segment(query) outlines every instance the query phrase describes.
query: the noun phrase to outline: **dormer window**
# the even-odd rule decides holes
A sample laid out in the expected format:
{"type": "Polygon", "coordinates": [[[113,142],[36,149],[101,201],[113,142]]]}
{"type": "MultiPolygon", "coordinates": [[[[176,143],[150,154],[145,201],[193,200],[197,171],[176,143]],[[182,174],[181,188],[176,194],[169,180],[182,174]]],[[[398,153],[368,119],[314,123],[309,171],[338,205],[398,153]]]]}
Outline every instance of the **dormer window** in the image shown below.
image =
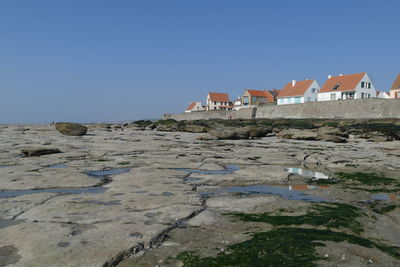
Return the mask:
{"type": "Polygon", "coordinates": [[[337,90],[339,88],[340,84],[339,83],[335,85],[332,90],[337,90]]]}

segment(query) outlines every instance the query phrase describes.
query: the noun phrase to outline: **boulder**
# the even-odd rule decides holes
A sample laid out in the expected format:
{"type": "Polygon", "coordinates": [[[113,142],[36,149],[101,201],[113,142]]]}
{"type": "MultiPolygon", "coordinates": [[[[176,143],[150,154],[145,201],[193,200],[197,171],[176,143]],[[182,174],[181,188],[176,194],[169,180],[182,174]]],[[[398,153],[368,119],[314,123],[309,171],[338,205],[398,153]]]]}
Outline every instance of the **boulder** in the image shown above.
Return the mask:
{"type": "Polygon", "coordinates": [[[87,127],[76,123],[61,122],[57,122],[55,125],[55,128],[62,134],[72,136],[80,136],[85,135],[87,131],[87,127]]]}
{"type": "Polygon", "coordinates": [[[337,136],[345,138],[348,138],[349,136],[349,135],[346,131],[339,129],[341,128],[327,127],[322,127],[318,129],[319,134],[324,135],[330,135],[337,136]]]}
{"type": "Polygon", "coordinates": [[[208,133],[218,138],[219,139],[247,139],[251,137],[261,137],[266,136],[267,132],[268,133],[272,131],[268,127],[255,125],[245,126],[225,126],[217,124],[208,130],[208,133]]]}
{"type": "Polygon", "coordinates": [[[22,153],[26,156],[40,156],[48,154],[62,153],[61,152],[60,150],[56,148],[38,147],[33,147],[31,148],[26,148],[21,150],[22,153]]]}
{"type": "Polygon", "coordinates": [[[310,130],[291,129],[287,129],[281,131],[277,134],[278,138],[288,139],[303,140],[318,140],[318,134],[316,131],[310,130]]]}
{"type": "Polygon", "coordinates": [[[242,128],[243,131],[247,131],[249,133],[250,137],[264,137],[268,134],[272,132],[272,128],[261,125],[250,125],[242,128]]]}
{"type": "MultiPolygon", "coordinates": [[[[213,136],[217,137],[219,139],[237,139],[246,138],[246,136],[240,135],[239,136],[238,129],[235,127],[230,127],[219,125],[214,125],[213,127],[208,130],[208,133],[213,136]]],[[[247,138],[249,137],[248,135],[247,138]]]]}
{"type": "Polygon", "coordinates": [[[184,127],[184,131],[186,132],[199,133],[203,133],[207,132],[207,130],[205,126],[193,125],[192,125],[188,124],[190,125],[185,125],[184,127]]]}
{"type": "Polygon", "coordinates": [[[154,129],[158,131],[175,132],[179,130],[178,129],[175,125],[168,125],[160,124],[162,125],[159,125],[154,129]]]}

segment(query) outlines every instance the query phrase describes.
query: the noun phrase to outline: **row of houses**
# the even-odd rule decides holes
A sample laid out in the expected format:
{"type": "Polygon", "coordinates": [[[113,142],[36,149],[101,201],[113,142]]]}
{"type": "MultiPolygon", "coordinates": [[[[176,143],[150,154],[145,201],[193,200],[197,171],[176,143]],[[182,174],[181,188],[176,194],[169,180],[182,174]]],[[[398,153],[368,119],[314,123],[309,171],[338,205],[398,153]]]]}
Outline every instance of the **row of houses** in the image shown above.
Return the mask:
{"type": "Polygon", "coordinates": [[[261,104],[282,105],[321,101],[332,101],[352,99],[375,98],[400,98],[400,74],[398,75],[389,91],[390,92],[378,91],[373,84],[366,72],[353,74],[333,76],[329,75],[328,78],[322,87],[319,86],[316,80],[307,79],[302,81],[293,80],[285,85],[282,89],[262,90],[257,90],[245,89],[243,94],[235,100],[230,100],[229,95],[225,93],[208,92],[205,106],[199,101],[190,103],[185,112],[212,110],[237,110],[242,108],[255,107],[261,104]]]}

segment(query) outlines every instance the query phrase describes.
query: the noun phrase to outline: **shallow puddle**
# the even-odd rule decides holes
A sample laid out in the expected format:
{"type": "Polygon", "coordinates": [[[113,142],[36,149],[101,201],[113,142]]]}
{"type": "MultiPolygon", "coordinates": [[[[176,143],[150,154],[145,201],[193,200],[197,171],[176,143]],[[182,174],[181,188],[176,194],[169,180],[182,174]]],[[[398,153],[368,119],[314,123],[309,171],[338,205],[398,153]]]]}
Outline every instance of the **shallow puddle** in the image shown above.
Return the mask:
{"type": "Polygon", "coordinates": [[[171,168],[174,170],[190,173],[202,174],[207,175],[222,175],[231,174],[236,171],[240,169],[237,165],[226,165],[223,170],[204,170],[198,169],[180,168],[171,168]]]}
{"type": "Polygon", "coordinates": [[[0,218],[0,229],[15,225],[19,224],[23,222],[23,220],[19,220],[5,219],[0,218]]]}
{"type": "Polygon", "coordinates": [[[48,166],[48,168],[52,168],[56,169],[63,168],[68,168],[68,166],[64,164],[54,164],[56,165],[52,165],[48,166]]]}
{"type": "Polygon", "coordinates": [[[326,200],[315,196],[311,196],[298,191],[293,189],[287,188],[279,187],[264,185],[253,185],[251,186],[241,186],[227,187],[220,190],[223,192],[231,193],[250,194],[267,194],[276,195],[282,197],[286,199],[295,200],[299,200],[313,202],[326,202],[326,200]]]}
{"type": "Polygon", "coordinates": [[[306,177],[314,178],[315,180],[322,179],[329,179],[331,178],[327,175],[323,173],[310,170],[301,168],[288,168],[285,170],[289,173],[298,175],[306,177]]]}
{"type": "Polygon", "coordinates": [[[380,195],[375,195],[371,196],[371,199],[375,200],[390,201],[394,201],[398,199],[397,195],[395,194],[378,194],[380,195]]]}
{"type": "Polygon", "coordinates": [[[131,169],[128,168],[117,168],[119,169],[114,169],[98,171],[91,171],[85,172],[85,174],[98,178],[104,178],[104,176],[116,175],[119,174],[127,172],[131,169]]]}
{"type": "Polygon", "coordinates": [[[0,266],[5,266],[11,264],[17,263],[21,257],[18,254],[18,249],[13,246],[9,245],[10,246],[4,246],[0,247],[0,266]]]}
{"type": "Polygon", "coordinates": [[[106,202],[95,200],[91,200],[89,201],[79,202],[79,204],[88,204],[99,205],[108,206],[121,205],[121,201],[119,200],[113,200],[106,202]]]}
{"type": "Polygon", "coordinates": [[[329,188],[329,186],[325,185],[289,185],[289,190],[307,190],[324,189],[329,188]]]}
{"type": "Polygon", "coordinates": [[[0,198],[10,198],[24,195],[42,193],[49,193],[70,194],[96,194],[105,192],[108,188],[100,187],[89,187],[85,188],[64,188],[50,189],[28,190],[8,190],[0,191],[0,198]]]}

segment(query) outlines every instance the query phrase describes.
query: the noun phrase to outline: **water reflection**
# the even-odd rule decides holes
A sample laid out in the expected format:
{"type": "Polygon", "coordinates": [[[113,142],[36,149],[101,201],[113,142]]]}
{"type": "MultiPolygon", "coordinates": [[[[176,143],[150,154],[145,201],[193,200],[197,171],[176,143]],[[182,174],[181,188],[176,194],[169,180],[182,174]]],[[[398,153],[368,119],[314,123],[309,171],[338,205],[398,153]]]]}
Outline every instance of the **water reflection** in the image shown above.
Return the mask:
{"type": "Polygon", "coordinates": [[[301,192],[295,189],[286,187],[280,187],[265,185],[253,185],[249,186],[239,186],[227,187],[222,189],[218,192],[206,192],[201,194],[208,195],[222,193],[230,193],[253,194],[267,194],[276,195],[282,197],[286,199],[295,200],[299,200],[313,202],[326,202],[326,200],[319,197],[308,195],[301,192]]]}
{"type": "Polygon", "coordinates": [[[223,170],[204,170],[198,169],[180,168],[171,168],[174,170],[191,173],[201,174],[208,175],[222,175],[231,174],[236,171],[240,169],[237,165],[226,165],[223,170]]]}
{"type": "Polygon", "coordinates": [[[98,178],[104,178],[104,176],[115,175],[127,172],[131,169],[127,168],[120,168],[118,169],[114,169],[98,171],[91,171],[85,172],[85,174],[98,178]]]}
{"type": "Polygon", "coordinates": [[[310,170],[301,168],[290,168],[286,169],[286,171],[292,174],[294,174],[306,177],[314,178],[315,180],[322,179],[329,179],[331,178],[327,175],[326,175],[323,173],[310,170]]]}

